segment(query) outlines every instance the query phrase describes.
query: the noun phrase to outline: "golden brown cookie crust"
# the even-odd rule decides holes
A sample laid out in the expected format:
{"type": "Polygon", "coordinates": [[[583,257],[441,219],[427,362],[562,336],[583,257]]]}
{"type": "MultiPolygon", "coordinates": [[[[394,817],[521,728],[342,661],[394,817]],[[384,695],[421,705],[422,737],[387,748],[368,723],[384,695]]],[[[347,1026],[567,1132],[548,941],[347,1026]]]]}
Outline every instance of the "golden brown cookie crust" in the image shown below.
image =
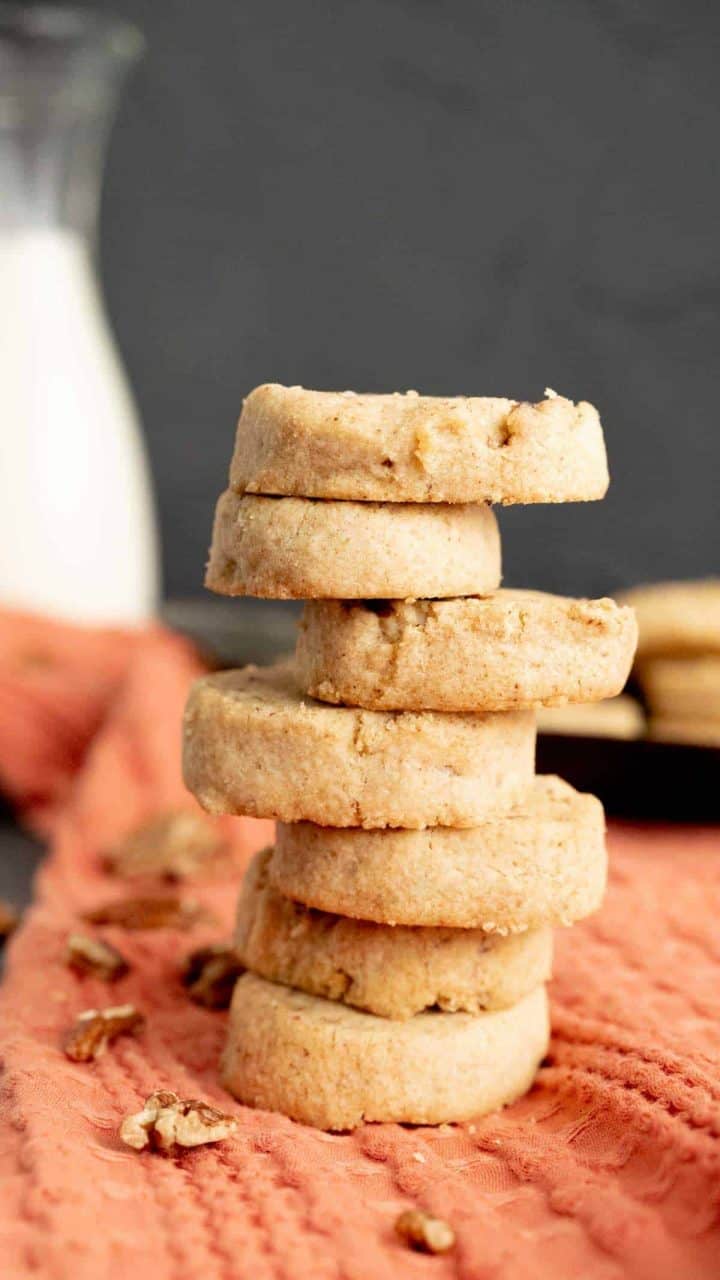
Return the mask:
{"type": "Polygon", "coordinates": [[[495,515],[487,505],[383,504],[253,496],[224,492],[217,505],[206,585],[216,593],[233,596],[242,595],[279,599],[385,597],[403,598],[415,595],[483,594],[499,587],[501,572],[500,539],[495,515]]]}
{"type": "Polygon", "coordinates": [[[450,1012],[476,1012],[510,1006],[551,976],[552,931],[544,929],[503,937],[472,929],[442,929],[380,925],[309,909],[277,892],[267,881],[271,848],[256,854],[244,878],[236,921],[235,948],[242,966],[260,976],[323,998],[340,1001],[382,1017],[402,1020],[435,1006],[450,1012]]]}
{"type": "Polygon", "coordinates": [[[536,404],[500,398],[432,397],[409,392],[386,395],[360,395],[349,392],[322,392],[270,383],[256,388],[244,401],[230,473],[230,486],[238,492],[384,502],[488,502],[504,504],[602,499],[609,482],[602,427],[595,407],[551,394],[536,404]]]}
{"type": "Polygon", "coordinates": [[[372,709],[470,711],[524,709],[567,702],[588,702],[613,696],[623,688],[630,671],[638,634],[633,612],[607,599],[571,599],[535,591],[501,590],[488,597],[383,602],[309,601],[305,606],[297,648],[298,671],[304,688],[313,696],[331,703],[354,705],[372,709]]]}
{"type": "Polygon", "coordinates": [[[687,719],[664,717],[651,717],[648,724],[648,737],[656,741],[670,743],[720,748],[720,719],[687,719]]]}
{"type": "Polygon", "coordinates": [[[299,689],[294,663],[286,662],[267,668],[253,667],[206,676],[192,686],[186,709],[184,731],[184,772],[186,784],[208,812],[262,816],[289,823],[308,821],[334,827],[377,827],[472,826],[518,800],[533,782],[535,723],[531,712],[478,715],[431,712],[400,714],[331,707],[306,697],[299,689]]]}
{"type": "Polygon", "coordinates": [[[720,653],[720,578],[703,580],[657,583],[640,586],[620,594],[617,599],[635,609],[639,627],[638,657],[694,655],[720,653]]]}
{"type": "Polygon", "coordinates": [[[691,722],[695,721],[714,720],[720,723],[720,654],[699,657],[655,658],[643,660],[638,666],[637,674],[650,714],[654,717],[666,720],[691,722]]]}
{"type": "Polygon", "coordinates": [[[538,776],[524,799],[515,808],[470,830],[378,831],[334,830],[312,824],[279,825],[269,872],[271,883],[283,894],[316,909],[379,923],[481,929],[486,932],[512,933],[540,927],[570,925],[598,908],[605,888],[607,864],[603,809],[596,797],[579,793],[558,777],[538,776]]]}
{"type": "Polygon", "coordinates": [[[643,736],[645,729],[645,717],[639,703],[628,695],[622,694],[603,701],[593,703],[571,704],[540,708],[537,715],[538,731],[544,734],[559,734],[575,736],[603,737],[630,740],[643,736]]]}
{"type": "Polygon", "coordinates": [[[296,1120],[326,1130],[352,1130],[364,1120],[430,1125],[465,1120],[497,1110],[526,1092],[547,1049],[550,1030],[545,986],[541,986],[508,1009],[477,1014],[426,1012],[402,1022],[385,1019],[245,974],[237,983],[231,1007],[228,1037],[221,1068],[224,1086],[244,1104],[283,1113],[296,1120]]]}

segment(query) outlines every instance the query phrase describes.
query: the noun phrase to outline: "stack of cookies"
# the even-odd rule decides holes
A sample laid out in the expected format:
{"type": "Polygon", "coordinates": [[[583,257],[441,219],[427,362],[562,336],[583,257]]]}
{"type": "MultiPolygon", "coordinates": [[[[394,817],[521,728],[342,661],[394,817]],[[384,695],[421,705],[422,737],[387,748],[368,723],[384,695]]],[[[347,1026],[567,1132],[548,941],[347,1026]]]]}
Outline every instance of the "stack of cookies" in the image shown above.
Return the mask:
{"type": "Polygon", "coordinates": [[[505,400],[310,392],[297,387],[263,386],[245,401],[227,490],[218,505],[206,584],[222,594],[306,599],[297,651],[286,663],[209,675],[193,686],[186,711],[184,763],[187,785],[210,813],[272,817],[278,821],[276,846],[257,855],[243,884],[235,940],[245,972],[234,990],[223,1082],[240,1100],[327,1129],[350,1129],[364,1119],[433,1124],[481,1115],[514,1099],[529,1087],[549,1041],[546,982],[551,970],[552,927],[570,925],[599,906],[607,869],[602,808],[596,799],[534,772],[535,708],[614,696],[625,684],[636,641],[634,615],[609,600],[586,601],[501,588],[500,542],[492,504],[600,499],[609,483],[602,432],[595,409],[550,394],[537,406],[505,400]]]}
{"type": "Polygon", "coordinates": [[[720,747],[720,579],[706,579],[701,581],[667,582],[638,587],[626,593],[623,599],[636,610],[639,627],[639,639],[635,674],[643,693],[649,717],[648,735],[659,740],[720,747]]]}

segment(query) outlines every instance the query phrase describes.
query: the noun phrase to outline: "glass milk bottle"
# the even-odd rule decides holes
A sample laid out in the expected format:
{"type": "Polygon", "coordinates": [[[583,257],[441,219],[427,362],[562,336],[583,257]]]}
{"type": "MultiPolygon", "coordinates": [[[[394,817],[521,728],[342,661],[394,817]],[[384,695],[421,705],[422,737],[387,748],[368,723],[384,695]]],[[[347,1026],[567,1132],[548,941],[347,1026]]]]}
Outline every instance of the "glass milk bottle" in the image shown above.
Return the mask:
{"type": "Polygon", "coordinates": [[[104,145],[125,74],[142,51],[142,38],[134,28],[83,10],[0,4],[0,606],[42,611],[84,621],[137,623],[152,615],[158,598],[157,538],[149,478],[137,414],[106,316],[96,270],[94,245],[104,145]]]}

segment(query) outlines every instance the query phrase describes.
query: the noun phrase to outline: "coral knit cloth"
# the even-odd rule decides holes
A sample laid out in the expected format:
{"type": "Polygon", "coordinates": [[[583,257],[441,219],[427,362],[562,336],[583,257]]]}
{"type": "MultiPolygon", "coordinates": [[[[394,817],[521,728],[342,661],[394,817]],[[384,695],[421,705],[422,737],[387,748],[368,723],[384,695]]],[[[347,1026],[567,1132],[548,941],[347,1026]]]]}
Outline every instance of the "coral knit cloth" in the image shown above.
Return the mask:
{"type": "MultiPolygon", "coordinates": [[[[720,1276],[720,846],[714,829],[611,828],[611,881],[605,905],[596,917],[559,935],[552,994],[553,1044],[530,1095],[507,1110],[473,1124],[435,1129],[370,1124],[349,1135],[328,1135],[237,1104],[223,1092],[215,1072],[227,1015],[192,1005],[177,979],[179,961],[189,949],[230,931],[238,875],[191,885],[218,920],[187,932],[102,930],[132,963],[132,971],[112,987],[68,971],[62,961],[64,940],[83,910],[134,890],[103,871],[98,853],[145,817],[190,805],[178,771],[180,718],[188,685],[201,666],[186,642],[157,628],[146,633],[90,632],[27,617],[0,615],[0,789],[49,841],[50,851],[37,879],[35,903],[9,947],[7,972],[0,994],[0,1273],[4,1280],[267,1280],[386,1280],[461,1277],[471,1280],[711,1279],[720,1276]],[[207,1100],[239,1116],[238,1134],[226,1143],[168,1156],[130,1151],[117,1140],[119,1121],[157,1087],[207,1100]],[[58,1048],[63,1031],[81,1009],[130,1001],[148,1016],[144,1033],[120,1039],[95,1064],[71,1064],[58,1048]],[[454,1252],[438,1258],[414,1254],[393,1235],[394,1218],[412,1205],[448,1219],[458,1235],[454,1252]]],[[[239,862],[268,838],[269,824],[224,819],[239,862]]]]}

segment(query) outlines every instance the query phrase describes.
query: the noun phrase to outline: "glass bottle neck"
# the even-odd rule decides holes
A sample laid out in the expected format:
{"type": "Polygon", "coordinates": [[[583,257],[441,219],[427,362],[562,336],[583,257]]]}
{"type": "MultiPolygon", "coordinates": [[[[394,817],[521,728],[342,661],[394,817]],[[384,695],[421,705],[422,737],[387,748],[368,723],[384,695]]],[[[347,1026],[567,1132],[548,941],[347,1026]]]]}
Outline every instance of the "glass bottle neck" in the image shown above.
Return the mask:
{"type": "Polygon", "coordinates": [[[133,28],[97,17],[88,11],[34,8],[0,3],[0,228],[61,227],[92,239],[96,224],[106,140],[126,71],[142,50],[142,39],[133,28]]]}
{"type": "Polygon", "coordinates": [[[2,199],[0,203],[0,228],[60,226],[90,237],[94,234],[99,198],[106,130],[95,120],[81,122],[70,128],[67,124],[47,122],[43,128],[0,127],[0,179],[2,186],[2,199]]]}

